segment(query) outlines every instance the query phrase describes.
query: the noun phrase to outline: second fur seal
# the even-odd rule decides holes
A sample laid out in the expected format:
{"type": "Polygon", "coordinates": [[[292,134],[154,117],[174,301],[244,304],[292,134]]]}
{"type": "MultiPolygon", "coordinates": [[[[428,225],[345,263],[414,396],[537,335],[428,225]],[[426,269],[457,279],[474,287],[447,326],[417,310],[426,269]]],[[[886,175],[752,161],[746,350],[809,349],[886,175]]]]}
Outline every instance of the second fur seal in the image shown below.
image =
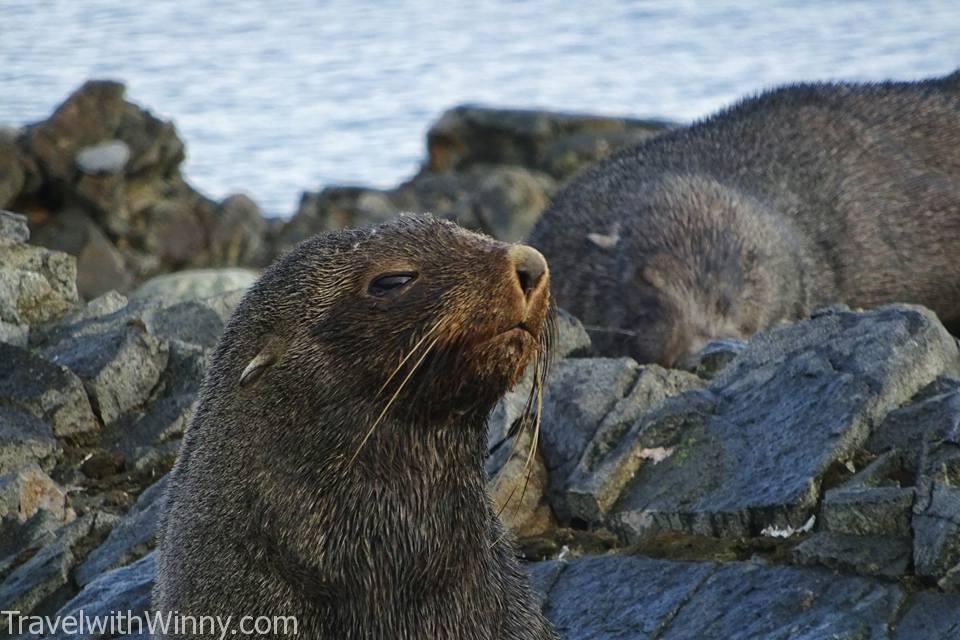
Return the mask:
{"type": "Polygon", "coordinates": [[[435,219],[406,217],[371,229],[343,231],[304,242],[267,271],[247,293],[229,323],[214,356],[168,489],[154,596],[154,608],[180,616],[267,617],[284,621],[284,629],[269,629],[264,635],[283,636],[295,625],[298,638],[334,640],[422,638],[480,640],[542,640],[554,638],[486,494],[486,419],[495,403],[532,361],[541,383],[550,328],[548,267],[541,254],[527,246],[504,244],[435,219]]]}
{"type": "Polygon", "coordinates": [[[672,131],[614,155],[583,172],[557,195],[529,239],[550,261],[556,303],[583,320],[599,353],[632,356],[641,361],[674,366],[714,338],[743,338],[782,321],[800,318],[818,307],[838,302],[863,308],[891,301],[917,303],[932,308],[955,334],[960,327],[960,117],[960,71],[946,77],[918,82],[798,84],[748,99],[697,124],[672,131]]]}

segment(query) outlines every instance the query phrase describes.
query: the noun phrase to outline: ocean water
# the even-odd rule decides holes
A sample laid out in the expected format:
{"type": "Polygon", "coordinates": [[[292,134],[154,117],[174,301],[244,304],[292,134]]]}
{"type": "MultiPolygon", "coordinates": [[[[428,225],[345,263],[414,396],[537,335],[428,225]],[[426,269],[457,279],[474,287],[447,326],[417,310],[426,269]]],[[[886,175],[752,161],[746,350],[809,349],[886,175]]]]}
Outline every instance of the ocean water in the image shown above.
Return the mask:
{"type": "Polygon", "coordinates": [[[424,155],[424,132],[444,109],[462,102],[692,120],[742,96],[784,82],[818,79],[910,79],[942,74],[960,67],[960,4],[955,0],[853,1],[785,0],[623,2],[604,0],[579,3],[568,0],[451,2],[435,0],[234,0],[228,3],[209,0],[0,0],[0,124],[20,125],[41,119],[86,78],[114,78],[128,83],[128,98],[175,122],[189,149],[185,172],[193,184],[215,198],[240,190],[253,196],[268,215],[291,215],[302,191],[334,183],[391,186],[414,171],[424,155]]]}

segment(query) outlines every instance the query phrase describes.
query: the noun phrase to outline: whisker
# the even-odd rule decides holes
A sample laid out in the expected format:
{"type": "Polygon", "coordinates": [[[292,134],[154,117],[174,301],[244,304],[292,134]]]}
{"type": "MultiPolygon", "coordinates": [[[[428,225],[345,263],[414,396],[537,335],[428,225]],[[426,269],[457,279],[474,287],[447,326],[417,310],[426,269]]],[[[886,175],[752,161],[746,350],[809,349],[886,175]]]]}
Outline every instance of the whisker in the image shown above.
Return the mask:
{"type": "Polygon", "coordinates": [[[429,336],[441,326],[441,321],[438,321],[423,335],[404,357],[383,384],[377,393],[379,396],[396,375],[402,367],[414,354],[429,336]]]}
{"type": "Polygon", "coordinates": [[[430,353],[433,348],[441,338],[438,335],[429,345],[402,381],[374,422],[365,435],[357,449],[351,458],[348,464],[352,465],[378,425],[384,417],[406,385],[418,368],[430,353]]]}

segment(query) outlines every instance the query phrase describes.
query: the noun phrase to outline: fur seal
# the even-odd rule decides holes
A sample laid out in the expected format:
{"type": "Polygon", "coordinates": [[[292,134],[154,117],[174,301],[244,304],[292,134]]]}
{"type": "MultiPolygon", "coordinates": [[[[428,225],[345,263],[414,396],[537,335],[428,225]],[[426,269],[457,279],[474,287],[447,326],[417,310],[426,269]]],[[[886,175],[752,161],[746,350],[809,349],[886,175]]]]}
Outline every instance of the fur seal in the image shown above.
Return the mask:
{"type": "Polygon", "coordinates": [[[528,362],[535,362],[540,382],[552,324],[547,264],[540,253],[527,246],[505,244],[436,219],[406,216],[376,227],[343,231],[307,240],[263,273],[238,306],[214,354],[168,488],[154,598],[157,611],[199,616],[296,616],[298,637],[311,639],[432,638],[537,640],[556,637],[544,618],[486,493],[486,418],[500,396],[517,381],[528,362]]]}
{"type": "Polygon", "coordinates": [[[862,308],[893,301],[918,303],[933,309],[955,334],[960,325],[960,86],[960,71],[946,77],[915,82],[797,84],[776,89],[742,101],[694,125],[671,131],[620,152],[585,170],[560,191],[538,222],[529,240],[550,261],[555,302],[584,321],[597,351],[606,355],[630,355],[641,361],[673,366],[714,338],[743,338],[772,325],[806,316],[815,308],[839,302],[862,308]]]}

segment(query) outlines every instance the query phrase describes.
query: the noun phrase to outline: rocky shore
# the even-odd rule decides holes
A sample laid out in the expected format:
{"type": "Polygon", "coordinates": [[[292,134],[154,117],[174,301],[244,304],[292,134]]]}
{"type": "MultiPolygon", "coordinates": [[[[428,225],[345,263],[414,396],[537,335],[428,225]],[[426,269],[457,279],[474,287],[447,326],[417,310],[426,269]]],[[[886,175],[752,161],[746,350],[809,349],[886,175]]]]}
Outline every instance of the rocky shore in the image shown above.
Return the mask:
{"type": "MultiPolygon", "coordinates": [[[[834,307],[740,343],[710,343],[689,372],[592,355],[589,337],[575,318],[561,314],[556,356],[545,397],[540,444],[523,492],[529,433],[488,460],[491,492],[525,556],[546,613],[566,638],[809,638],[933,640],[960,635],[960,357],[956,340],[923,308],[894,305],[866,311],[834,307]]],[[[664,128],[666,124],[547,113],[456,108],[443,115],[427,135],[428,156],[420,173],[392,191],[339,186],[304,195],[299,211],[288,221],[267,221],[244,195],[214,203],[192,189],[178,172],[184,149],[173,127],[124,99],[122,85],[91,81],[65,102],[46,122],[0,136],[0,207],[17,211],[0,213],[0,608],[36,616],[82,612],[88,616],[148,609],[160,499],[210,354],[230,313],[262,265],[311,233],[382,220],[402,210],[430,211],[512,241],[525,236],[557,185],[584,164],[664,128]]],[[[522,386],[506,396],[490,418],[490,443],[499,442],[521,411],[526,395],[522,386]]]]}

